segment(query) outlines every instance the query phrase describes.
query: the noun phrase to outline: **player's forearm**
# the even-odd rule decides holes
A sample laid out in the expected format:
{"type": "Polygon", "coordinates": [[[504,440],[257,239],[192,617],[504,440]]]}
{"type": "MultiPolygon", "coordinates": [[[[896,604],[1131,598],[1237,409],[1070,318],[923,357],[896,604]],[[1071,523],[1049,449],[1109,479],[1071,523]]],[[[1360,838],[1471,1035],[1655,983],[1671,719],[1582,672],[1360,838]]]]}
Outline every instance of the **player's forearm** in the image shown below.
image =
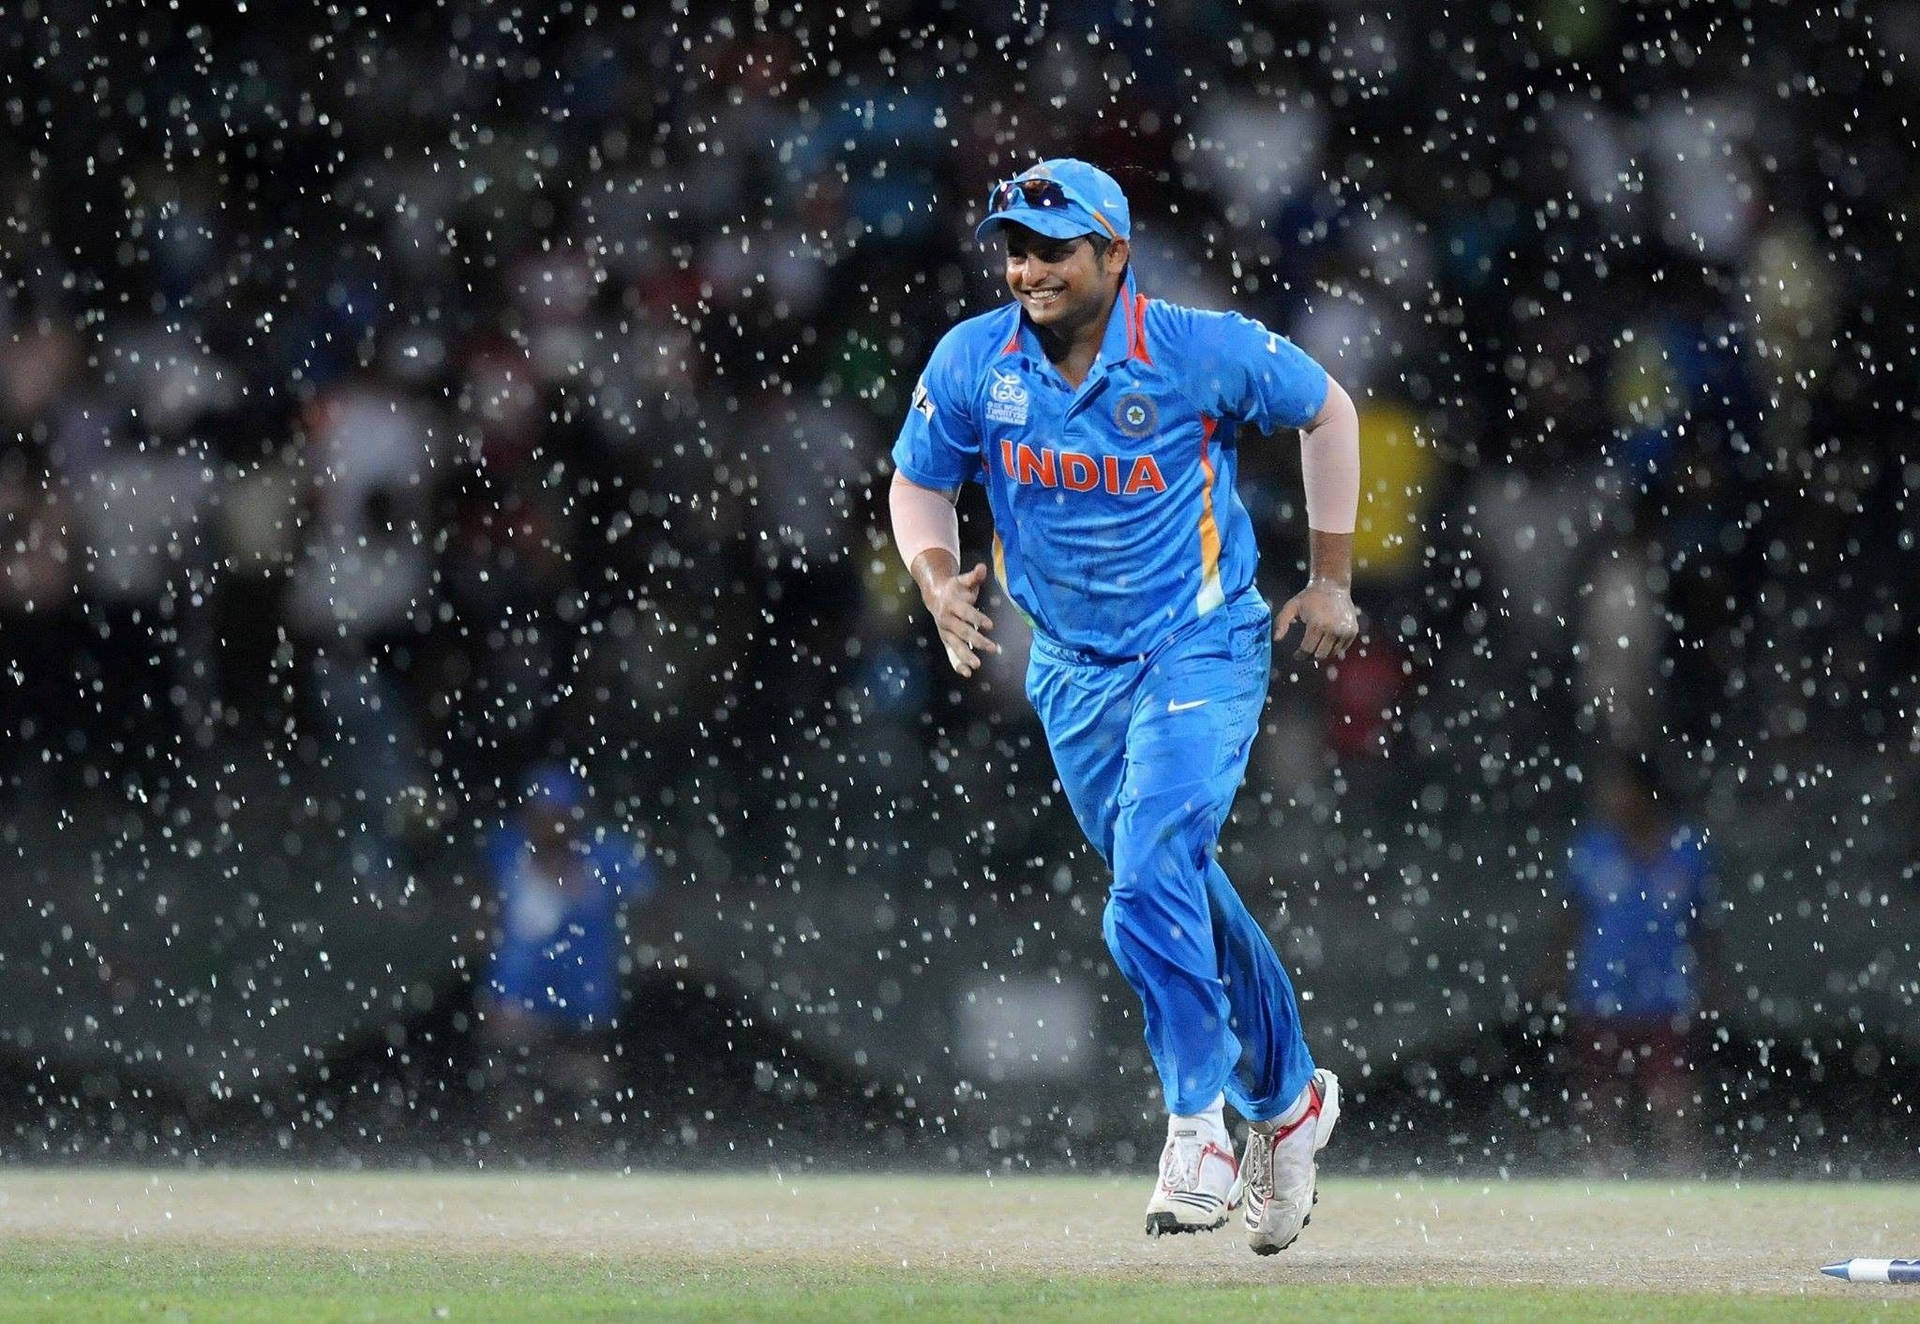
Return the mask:
{"type": "Polygon", "coordinates": [[[908,569],[920,592],[924,603],[930,610],[934,609],[936,595],[940,587],[959,573],[958,558],[944,548],[931,548],[918,555],[908,569]]]}
{"type": "Polygon", "coordinates": [[[1333,533],[1311,528],[1309,552],[1309,582],[1330,582],[1348,590],[1352,587],[1352,553],[1353,535],[1349,533],[1333,533]]]}
{"type": "Polygon", "coordinates": [[[1309,523],[1317,538],[1320,533],[1348,535],[1348,546],[1356,525],[1360,485],[1359,428],[1357,410],[1346,391],[1335,381],[1329,380],[1326,399],[1317,416],[1301,430],[1301,465],[1309,523]]]}
{"type": "Polygon", "coordinates": [[[896,547],[925,600],[930,603],[936,589],[959,571],[958,523],[953,494],[917,485],[896,471],[890,488],[889,507],[896,547]]]}

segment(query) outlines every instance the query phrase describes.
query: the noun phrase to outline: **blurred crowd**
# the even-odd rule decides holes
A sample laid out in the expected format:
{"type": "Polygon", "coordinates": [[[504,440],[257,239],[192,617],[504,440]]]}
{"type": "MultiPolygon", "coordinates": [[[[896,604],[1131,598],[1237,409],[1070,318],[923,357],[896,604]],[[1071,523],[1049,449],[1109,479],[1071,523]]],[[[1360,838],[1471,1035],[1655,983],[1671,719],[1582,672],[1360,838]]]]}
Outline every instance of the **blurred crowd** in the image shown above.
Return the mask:
{"type": "MultiPolygon", "coordinates": [[[[1143,291],[1259,317],[1318,357],[1362,405],[1367,497],[1357,548],[1370,647],[1329,680],[1281,687],[1279,715],[1343,761],[1401,752],[1482,773],[1595,737],[1707,759],[1773,740],[1913,740],[1916,412],[1913,104],[1920,67],[1920,6],[1440,5],[1091,5],[880,0],[863,6],[438,6],[397,17],[245,18],[207,4],[133,15],[44,0],[1,50],[6,265],[0,292],[0,685],[8,788],[174,776],[195,751],[264,741],[291,766],[335,765],[362,802],[356,869],[377,876],[409,814],[492,794],[550,759],[630,794],[644,824],[720,819],[758,784],[796,798],[833,778],[910,791],[953,744],[1011,751],[989,774],[1044,789],[1051,776],[1011,674],[962,693],[943,672],[883,529],[886,453],[920,363],[946,326],[1001,299],[995,255],[969,238],[989,185],[1043,155],[1079,154],[1112,169],[1131,194],[1143,291]]],[[[1293,443],[1246,438],[1242,472],[1276,593],[1294,579],[1305,532],[1293,443]]]]}

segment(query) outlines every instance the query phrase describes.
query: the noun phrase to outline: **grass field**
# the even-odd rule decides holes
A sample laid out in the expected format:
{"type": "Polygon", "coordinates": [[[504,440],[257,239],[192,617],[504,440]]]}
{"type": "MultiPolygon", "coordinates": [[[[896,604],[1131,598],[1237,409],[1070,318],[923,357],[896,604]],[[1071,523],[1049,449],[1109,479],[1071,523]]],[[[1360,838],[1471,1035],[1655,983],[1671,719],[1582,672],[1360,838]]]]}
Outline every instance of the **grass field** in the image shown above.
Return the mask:
{"type": "Polygon", "coordinates": [[[1920,1289],[1850,1286],[1820,1276],[1818,1265],[1849,1256],[1920,1252],[1920,1188],[1896,1185],[1501,1182],[1329,1179],[1307,1236],[1280,1257],[1252,1257],[1235,1230],[1152,1242],[1140,1233],[1146,1179],[781,1176],[706,1177],[127,1172],[26,1170],[0,1176],[0,1319],[729,1319],[960,1318],[1229,1319],[1312,1311],[1315,1319],[1541,1318],[1824,1319],[1920,1315],[1920,1289]]]}

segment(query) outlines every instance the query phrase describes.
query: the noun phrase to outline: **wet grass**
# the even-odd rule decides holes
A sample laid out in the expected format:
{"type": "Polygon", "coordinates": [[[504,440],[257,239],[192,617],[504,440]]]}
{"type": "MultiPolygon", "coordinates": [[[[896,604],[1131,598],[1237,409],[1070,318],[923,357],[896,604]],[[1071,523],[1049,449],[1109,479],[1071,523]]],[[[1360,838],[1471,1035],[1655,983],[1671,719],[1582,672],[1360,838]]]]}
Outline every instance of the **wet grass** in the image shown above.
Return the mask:
{"type": "Polygon", "coordinates": [[[651,1318],[699,1320],[998,1319],[1173,1320],[1295,1317],[1328,1320],[1532,1319],[1793,1320],[1858,1319],[1875,1301],[1486,1286],[1273,1285],[1216,1287],[1150,1281],[842,1266],[651,1262],[597,1257],[458,1252],[386,1254],[180,1246],[14,1243],[0,1261],[0,1319],[91,1320],[597,1320],[651,1318]]]}
{"type": "Polygon", "coordinates": [[[1904,1183],[1495,1181],[1331,1177],[1302,1247],[1266,1260],[1249,1255],[1237,1230],[1155,1241],[1142,1237],[1138,1178],[785,1174],[669,1175],[19,1169],[0,1170],[0,1320],[556,1320],[647,1319],[912,1320],[1480,1319],[1824,1320],[1920,1311],[1920,1289],[1847,1286],[1819,1276],[1819,1264],[1848,1255],[1908,1254],[1920,1218],[1920,1189],[1904,1183]]]}

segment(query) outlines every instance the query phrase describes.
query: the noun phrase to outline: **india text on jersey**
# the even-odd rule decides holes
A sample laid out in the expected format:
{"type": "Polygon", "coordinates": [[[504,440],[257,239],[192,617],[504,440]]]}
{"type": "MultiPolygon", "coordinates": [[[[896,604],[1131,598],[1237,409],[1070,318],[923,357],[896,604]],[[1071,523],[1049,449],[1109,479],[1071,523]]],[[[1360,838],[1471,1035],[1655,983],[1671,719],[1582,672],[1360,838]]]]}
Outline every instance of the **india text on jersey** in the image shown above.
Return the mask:
{"type": "Polygon", "coordinates": [[[1132,458],[1123,483],[1121,456],[1096,456],[1074,451],[1056,451],[1049,447],[1035,447],[1003,438],[1000,443],[1003,471],[1012,482],[1062,488],[1072,491],[1089,491],[1099,487],[1110,494],[1132,495],[1142,491],[1164,492],[1167,486],[1152,454],[1132,458]]]}

